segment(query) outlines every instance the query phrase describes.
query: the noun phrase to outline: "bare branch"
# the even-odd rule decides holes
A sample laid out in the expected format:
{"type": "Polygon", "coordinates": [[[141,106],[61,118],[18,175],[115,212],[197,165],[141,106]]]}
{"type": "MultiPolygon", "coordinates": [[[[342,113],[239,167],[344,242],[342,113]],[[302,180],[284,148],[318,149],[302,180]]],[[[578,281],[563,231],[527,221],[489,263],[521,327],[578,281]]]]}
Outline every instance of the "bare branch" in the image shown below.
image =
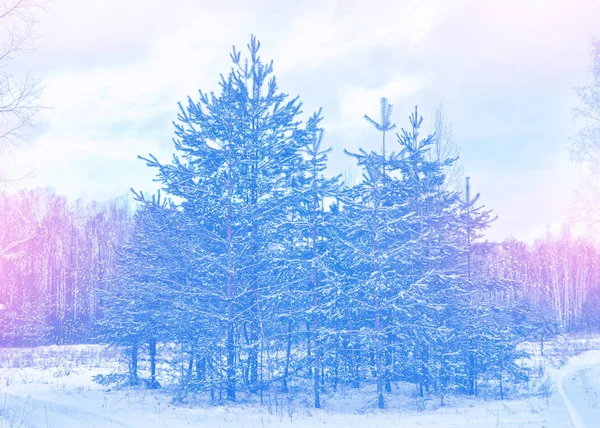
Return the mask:
{"type": "Polygon", "coordinates": [[[25,243],[30,241],[36,237],[37,237],[38,230],[32,230],[23,238],[17,241],[12,242],[5,247],[0,247],[0,257],[4,258],[5,260],[9,260],[17,258],[24,254],[24,250],[17,251],[19,246],[25,243]]]}
{"type": "Polygon", "coordinates": [[[582,221],[595,227],[600,217],[600,106],[600,39],[591,43],[592,78],[590,84],[575,89],[580,101],[579,106],[573,110],[573,118],[582,122],[582,126],[569,141],[569,147],[571,151],[571,156],[574,161],[581,165],[586,176],[586,180],[577,193],[576,204],[572,210],[572,214],[577,221],[582,221]]]}
{"type": "Polygon", "coordinates": [[[463,181],[464,172],[462,164],[459,159],[460,152],[460,148],[454,137],[454,131],[451,123],[448,118],[442,103],[440,103],[434,112],[432,127],[432,132],[434,136],[433,146],[426,156],[431,160],[444,162],[449,159],[456,159],[453,164],[445,168],[446,179],[444,185],[445,188],[451,190],[457,190],[461,188],[463,181]]]}
{"type": "Polygon", "coordinates": [[[32,41],[34,37],[33,29],[36,23],[35,11],[42,8],[42,4],[34,0],[16,0],[14,1],[5,1],[0,7],[0,38],[3,42],[0,48],[0,149],[5,153],[27,136],[27,131],[32,124],[32,120],[41,108],[39,101],[42,89],[40,81],[28,73],[21,77],[15,77],[10,70],[12,64],[18,55],[33,49],[32,41]]]}

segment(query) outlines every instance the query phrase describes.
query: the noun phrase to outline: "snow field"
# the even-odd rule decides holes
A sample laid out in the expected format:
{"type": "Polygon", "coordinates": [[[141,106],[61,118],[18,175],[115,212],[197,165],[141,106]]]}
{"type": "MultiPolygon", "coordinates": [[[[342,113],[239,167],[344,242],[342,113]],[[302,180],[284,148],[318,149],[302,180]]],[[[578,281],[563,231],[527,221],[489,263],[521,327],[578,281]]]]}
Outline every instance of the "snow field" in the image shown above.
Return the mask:
{"type": "Polygon", "coordinates": [[[440,407],[437,397],[419,398],[410,384],[396,384],[385,411],[375,409],[373,386],[369,385],[359,389],[341,388],[335,393],[324,394],[324,409],[311,409],[310,389],[297,384],[294,396],[268,391],[263,395],[264,404],[257,403],[257,396],[242,396],[238,404],[215,406],[202,397],[192,404],[174,405],[169,389],[151,390],[140,388],[112,389],[93,382],[94,375],[125,371],[127,366],[119,351],[96,345],[56,346],[21,349],[0,349],[0,427],[176,427],[195,426],[218,427],[291,427],[302,428],[323,426],[342,427],[479,427],[600,427],[600,338],[562,338],[546,345],[545,355],[541,356],[535,343],[521,345],[534,355],[521,363],[537,371],[528,384],[513,388],[511,399],[500,401],[484,388],[480,398],[453,396],[446,397],[446,406],[440,407]]]}

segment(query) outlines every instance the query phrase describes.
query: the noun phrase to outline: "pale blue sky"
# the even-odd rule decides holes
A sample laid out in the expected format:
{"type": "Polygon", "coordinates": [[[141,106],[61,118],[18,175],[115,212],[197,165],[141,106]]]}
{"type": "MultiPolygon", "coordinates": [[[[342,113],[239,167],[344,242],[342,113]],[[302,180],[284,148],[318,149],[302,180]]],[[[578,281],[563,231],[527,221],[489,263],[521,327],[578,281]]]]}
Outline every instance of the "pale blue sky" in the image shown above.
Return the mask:
{"type": "Polygon", "coordinates": [[[488,236],[498,240],[510,235],[527,240],[543,234],[547,226],[565,221],[579,173],[568,157],[567,139],[575,130],[569,110],[578,103],[571,88],[585,84],[589,76],[589,41],[592,36],[600,37],[600,4],[595,0],[499,1],[452,0],[428,1],[241,1],[223,2],[140,0],[52,0],[41,15],[36,50],[18,60],[15,71],[31,70],[45,82],[43,103],[50,107],[40,119],[34,136],[2,164],[16,175],[33,170],[35,175],[20,183],[19,187],[50,186],[71,198],[104,199],[125,193],[130,188],[153,190],[152,173],[136,156],[151,153],[166,161],[172,156],[172,123],[177,113],[177,102],[202,90],[216,89],[219,73],[228,72],[230,46],[244,47],[253,32],[263,43],[262,58],[272,58],[282,91],[301,97],[307,114],[323,106],[326,143],[334,148],[330,164],[332,171],[342,173],[353,170],[353,160],[343,155],[342,149],[378,148],[377,134],[362,118],[363,114],[377,115],[380,96],[387,96],[394,105],[394,122],[406,127],[408,115],[417,103],[427,122],[436,104],[443,102],[461,148],[463,162],[476,190],[482,192],[482,201],[500,216],[488,236]]]}

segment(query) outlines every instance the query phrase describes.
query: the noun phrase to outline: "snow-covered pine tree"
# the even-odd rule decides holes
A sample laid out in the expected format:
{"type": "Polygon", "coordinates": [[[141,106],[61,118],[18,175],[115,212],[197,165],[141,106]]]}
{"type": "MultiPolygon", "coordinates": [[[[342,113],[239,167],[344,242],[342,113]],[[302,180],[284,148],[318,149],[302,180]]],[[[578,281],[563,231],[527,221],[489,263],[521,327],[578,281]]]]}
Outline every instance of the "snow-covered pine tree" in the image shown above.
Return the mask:
{"type": "Polygon", "coordinates": [[[411,242],[410,251],[402,255],[398,268],[407,283],[406,287],[419,287],[420,300],[412,304],[412,322],[406,333],[411,339],[412,349],[404,350],[413,354],[414,366],[406,369],[414,374],[420,396],[436,384],[442,395],[450,386],[447,381],[451,372],[452,338],[460,324],[459,316],[463,312],[466,300],[456,263],[461,254],[457,242],[459,200],[457,194],[445,186],[445,172],[455,160],[428,156],[435,142],[433,134],[421,139],[419,132],[424,119],[416,111],[409,117],[410,127],[408,131],[404,129],[398,136],[401,152],[402,198],[405,202],[407,214],[412,212],[410,227],[406,234],[406,239],[411,242]]]}
{"type": "Polygon", "coordinates": [[[198,103],[189,98],[187,107],[180,106],[176,134],[175,147],[182,157],[176,156],[171,164],[162,164],[153,158],[147,159],[149,165],[158,169],[158,179],[167,193],[181,199],[177,207],[190,221],[188,227],[196,229],[196,239],[202,247],[202,255],[194,265],[196,275],[218,287],[219,304],[210,311],[227,315],[218,320],[218,325],[223,334],[224,351],[222,365],[225,369],[226,398],[233,401],[244,373],[248,373],[248,379],[243,381],[251,391],[262,390],[259,356],[267,343],[264,339],[268,304],[268,297],[280,292],[281,277],[273,260],[280,251],[278,233],[286,228],[299,195],[294,185],[304,171],[301,151],[312,132],[302,127],[299,119],[301,104],[297,97],[289,100],[287,95],[279,92],[273,73],[272,63],[264,63],[259,56],[260,42],[253,36],[248,46],[249,59],[242,61],[241,54],[234,48],[231,57],[234,66],[227,77],[221,76],[219,95],[201,93],[198,103]]]}
{"type": "Polygon", "coordinates": [[[460,215],[461,231],[463,236],[464,256],[459,264],[466,278],[466,285],[469,297],[469,311],[463,322],[463,327],[460,332],[461,339],[466,346],[463,349],[465,373],[464,388],[469,395],[478,395],[478,381],[485,376],[500,377],[500,396],[504,396],[502,385],[503,376],[510,376],[517,380],[523,374],[513,362],[522,354],[515,349],[518,342],[524,338],[519,332],[518,320],[513,317],[514,309],[512,301],[506,296],[512,294],[513,282],[491,274],[485,269],[484,262],[493,247],[487,242],[481,242],[483,232],[497,218],[491,216],[491,210],[486,210],[483,205],[478,205],[480,194],[473,196],[471,192],[470,178],[465,178],[465,192],[460,215]]]}
{"type": "MultiPolygon", "coordinates": [[[[356,154],[351,154],[363,169],[363,181],[348,190],[342,201],[342,220],[338,239],[342,244],[340,257],[344,279],[344,293],[347,298],[345,306],[350,326],[356,323],[350,320],[358,316],[360,321],[354,340],[358,347],[367,342],[374,365],[374,374],[377,387],[377,403],[380,408],[385,407],[384,390],[391,391],[391,378],[394,374],[393,361],[405,358],[406,353],[396,360],[397,345],[401,343],[406,346],[409,330],[407,326],[412,325],[416,316],[414,309],[423,299],[421,282],[407,269],[412,269],[411,255],[422,252],[422,240],[414,239],[418,229],[418,214],[414,204],[410,204],[414,189],[409,186],[407,171],[411,147],[401,147],[400,153],[368,153],[362,150],[356,154]]],[[[376,128],[383,133],[393,127],[389,119],[391,108],[383,98],[382,103],[382,122],[376,128]]]]}
{"type": "Polygon", "coordinates": [[[297,205],[298,211],[298,221],[294,226],[301,239],[306,244],[297,246],[301,253],[302,266],[299,266],[304,278],[303,282],[309,286],[301,288],[306,291],[307,300],[300,309],[311,316],[309,322],[312,326],[313,361],[312,366],[314,404],[315,408],[321,408],[320,391],[325,380],[321,378],[323,357],[323,340],[327,341],[328,314],[336,304],[331,292],[332,279],[329,274],[329,261],[328,254],[331,250],[332,233],[331,228],[333,224],[329,220],[331,215],[326,206],[326,201],[336,196],[340,189],[340,176],[326,179],[323,174],[326,168],[327,156],[331,149],[322,149],[323,130],[316,127],[321,118],[319,114],[312,118],[316,123],[312,126],[316,131],[313,137],[304,148],[305,167],[304,188],[301,199],[297,205]]]}
{"type": "Polygon", "coordinates": [[[345,310],[345,330],[353,333],[349,338],[360,348],[360,343],[367,343],[374,360],[374,372],[377,385],[377,399],[378,407],[385,408],[383,392],[384,375],[382,369],[383,350],[381,350],[385,327],[381,324],[381,296],[385,286],[381,273],[381,244],[379,236],[383,224],[378,183],[382,172],[380,163],[376,161],[375,155],[362,152],[359,161],[364,170],[362,182],[348,190],[342,198],[343,211],[337,238],[342,244],[339,256],[341,273],[343,277],[341,287],[347,300],[340,309],[345,310]]]}
{"type": "Polygon", "coordinates": [[[169,291],[162,285],[177,272],[171,245],[173,241],[169,239],[169,228],[172,215],[165,200],[161,200],[160,193],[150,200],[145,200],[142,194],[137,195],[143,207],[136,212],[133,235],[130,241],[120,249],[116,268],[109,284],[102,293],[104,316],[99,322],[101,330],[101,339],[110,344],[129,348],[130,364],[129,383],[138,384],[138,353],[143,345],[147,345],[150,358],[150,376],[149,385],[152,389],[157,386],[156,375],[156,346],[158,341],[172,339],[173,312],[172,308],[175,303],[170,297],[169,291]]]}
{"type": "MultiPolygon", "coordinates": [[[[348,190],[342,201],[340,234],[338,238],[343,248],[338,257],[343,275],[343,288],[346,301],[342,308],[349,326],[355,326],[357,345],[367,343],[374,365],[373,371],[377,385],[379,406],[384,405],[383,390],[391,391],[391,379],[405,379],[416,383],[420,394],[435,387],[441,396],[456,388],[460,378],[463,351],[460,340],[464,320],[470,316],[468,280],[462,271],[462,261],[468,254],[464,238],[460,196],[444,186],[445,170],[455,159],[438,159],[427,156],[433,142],[433,136],[419,137],[419,130],[423,121],[416,110],[409,118],[411,127],[398,135],[399,152],[387,155],[363,152],[353,155],[365,171],[362,182],[348,190]]],[[[476,234],[487,225],[488,212],[480,213],[472,219],[470,234],[476,234]]]]}

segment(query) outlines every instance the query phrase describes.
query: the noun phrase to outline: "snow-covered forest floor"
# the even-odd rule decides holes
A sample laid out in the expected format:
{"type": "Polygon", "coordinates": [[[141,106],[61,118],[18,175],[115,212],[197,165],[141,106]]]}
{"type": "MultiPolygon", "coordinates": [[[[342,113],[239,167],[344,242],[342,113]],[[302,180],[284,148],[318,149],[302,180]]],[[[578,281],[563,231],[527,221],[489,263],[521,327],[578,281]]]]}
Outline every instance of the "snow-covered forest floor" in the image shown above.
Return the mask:
{"type": "MultiPolygon", "coordinates": [[[[493,385],[481,386],[480,398],[448,396],[442,408],[437,397],[418,398],[412,385],[396,385],[388,401],[388,409],[382,411],[375,408],[373,387],[367,386],[361,389],[343,388],[334,393],[324,394],[324,407],[319,411],[310,407],[310,390],[298,388],[290,394],[263,394],[264,404],[260,405],[256,396],[243,398],[235,405],[214,406],[202,401],[191,404],[173,404],[172,391],[140,388],[113,389],[98,384],[92,378],[98,374],[107,374],[126,370],[126,362],[118,351],[95,345],[57,346],[0,350],[0,427],[102,427],[106,426],[153,427],[205,426],[210,427],[305,427],[329,426],[336,427],[466,427],[600,427],[600,337],[571,337],[559,338],[545,345],[544,356],[540,355],[539,344],[521,344],[534,355],[520,363],[530,367],[532,374],[530,380],[517,387],[508,385],[508,398],[500,401],[493,385]]],[[[167,373],[163,372],[163,383],[168,384],[167,373]]]]}

